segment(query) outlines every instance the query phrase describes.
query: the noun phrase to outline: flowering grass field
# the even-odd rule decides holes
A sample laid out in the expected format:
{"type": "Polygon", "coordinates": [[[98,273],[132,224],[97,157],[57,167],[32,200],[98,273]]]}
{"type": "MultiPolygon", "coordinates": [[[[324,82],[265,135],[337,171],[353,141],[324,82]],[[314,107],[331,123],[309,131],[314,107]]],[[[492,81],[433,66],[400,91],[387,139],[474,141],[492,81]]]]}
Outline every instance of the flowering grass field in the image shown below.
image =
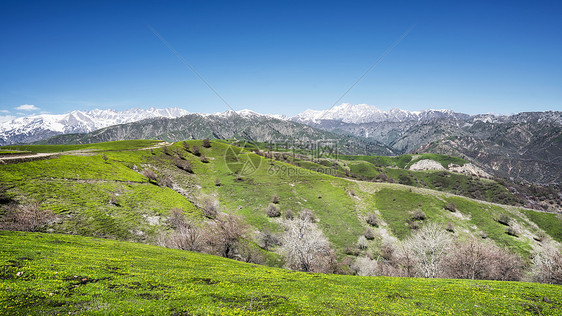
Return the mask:
{"type": "Polygon", "coordinates": [[[134,243],[67,235],[0,231],[0,314],[8,315],[29,314],[133,314],[174,315],[310,315],[558,315],[562,315],[562,287],[558,286],[530,283],[460,280],[346,276],[323,274],[310,274],[243,263],[213,256],[134,243]]]}

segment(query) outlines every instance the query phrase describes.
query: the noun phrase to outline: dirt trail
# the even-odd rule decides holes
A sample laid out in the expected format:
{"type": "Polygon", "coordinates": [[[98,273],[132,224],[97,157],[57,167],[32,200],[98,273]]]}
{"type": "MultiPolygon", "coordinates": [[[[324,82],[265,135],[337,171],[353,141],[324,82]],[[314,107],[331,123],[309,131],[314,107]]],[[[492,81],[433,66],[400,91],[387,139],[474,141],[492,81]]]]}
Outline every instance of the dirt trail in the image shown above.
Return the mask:
{"type": "Polygon", "coordinates": [[[29,159],[42,158],[62,154],[60,153],[38,153],[34,154],[24,155],[19,155],[12,157],[0,157],[0,164],[5,164],[8,162],[16,160],[25,160],[29,159]]]}

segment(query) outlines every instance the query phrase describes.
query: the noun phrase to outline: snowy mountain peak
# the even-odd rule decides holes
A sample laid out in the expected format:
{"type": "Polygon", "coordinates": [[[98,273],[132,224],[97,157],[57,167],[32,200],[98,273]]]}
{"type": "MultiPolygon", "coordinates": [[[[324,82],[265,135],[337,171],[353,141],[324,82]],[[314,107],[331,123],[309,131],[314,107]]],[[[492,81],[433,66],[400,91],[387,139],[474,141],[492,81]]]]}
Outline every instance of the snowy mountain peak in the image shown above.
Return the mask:
{"type": "Polygon", "coordinates": [[[464,114],[459,114],[449,110],[427,110],[419,112],[412,112],[395,108],[388,111],[383,111],[372,105],[362,104],[353,105],[348,103],[344,103],[327,110],[321,111],[309,109],[293,117],[291,120],[302,123],[319,123],[323,120],[331,120],[340,121],[346,123],[353,123],[358,124],[376,122],[398,122],[414,120],[425,120],[434,118],[451,117],[456,117],[464,114]]]}
{"type": "Polygon", "coordinates": [[[173,118],[191,114],[187,111],[179,108],[168,108],[162,109],[151,108],[147,109],[131,109],[123,111],[118,111],[110,109],[103,110],[95,109],[88,111],[73,111],[69,113],[60,115],[46,114],[16,118],[7,122],[0,123],[0,146],[18,143],[26,143],[41,140],[58,134],[77,133],[85,133],[113,125],[138,121],[151,118],[160,117],[173,118]]]}

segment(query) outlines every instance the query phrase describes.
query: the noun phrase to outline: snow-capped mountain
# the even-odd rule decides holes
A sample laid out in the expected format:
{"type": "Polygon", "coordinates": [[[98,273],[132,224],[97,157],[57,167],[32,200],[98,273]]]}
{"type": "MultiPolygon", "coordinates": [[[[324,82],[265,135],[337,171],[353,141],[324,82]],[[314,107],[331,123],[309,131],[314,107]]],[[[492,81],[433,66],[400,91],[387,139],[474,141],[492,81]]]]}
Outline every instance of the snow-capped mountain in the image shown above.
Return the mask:
{"type": "Polygon", "coordinates": [[[307,110],[291,118],[292,121],[303,123],[318,123],[324,120],[331,120],[340,121],[346,123],[353,123],[358,124],[376,122],[393,122],[414,121],[427,120],[436,118],[451,117],[469,117],[465,114],[456,113],[450,110],[427,110],[414,112],[398,109],[392,109],[388,111],[381,110],[374,106],[363,104],[353,105],[348,103],[344,103],[330,109],[322,111],[312,110],[307,110]]]}
{"type": "Polygon", "coordinates": [[[210,114],[200,114],[207,117],[211,116],[224,117],[228,117],[236,115],[237,116],[248,118],[257,117],[262,117],[262,116],[283,120],[287,120],[290,118],[286,116],[279,114],[262,114],[248,109],[245,109],[236,111],[228,110],[224,112],[217,112],[210,114]]]}
{"type": "Polygon", "coordinates": [[[81,133],[85,133],[113,125],[134,122],[146,119],[158,117],[174,118],[190,114],[188,111],[178,108],[168,108],[162,109],[151,108],[147,109],[131,109],[123,111],[117,111],[109,109],[105,110],[96,109],[89,111],[75,111],[65,114],[56,115],[46,114],[17,118],[7,122],[0,123],[0,146],[18,143],[27,143],[41,140],[58,134],[81,133]]]}

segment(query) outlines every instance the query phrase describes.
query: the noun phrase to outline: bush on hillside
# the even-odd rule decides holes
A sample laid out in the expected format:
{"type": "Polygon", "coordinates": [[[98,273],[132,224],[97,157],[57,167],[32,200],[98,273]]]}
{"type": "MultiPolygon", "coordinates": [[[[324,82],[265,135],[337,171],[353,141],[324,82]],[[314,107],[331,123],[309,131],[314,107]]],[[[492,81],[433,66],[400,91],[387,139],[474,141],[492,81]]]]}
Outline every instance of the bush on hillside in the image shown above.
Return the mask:
{"type": "Polygon", "coordinates": [[[511,220],[509,216],[510,215],[504,214],[500,214],[496,219],[497,222],[504,225],[509,226],[511,220]]]}
{"type": "Polygon", "coordinates": [[[373,240],[375,237],[373,230],[371,228],[367,228],[364,233],[363,236],[368,240],[373,240]]]}
{"type": "Polygon", "coordinates": [[[369,213],[368,215],[367,213],[366,219],[365,219],[367,223],[368,224],[372,226],[377,227],[379,226],[379,223],[377,215],[374,213],[369,213]]]}
{"type": "Polygon", "coordinates": [[[305,221],[312,222],[310,223],[315,222],[315,217],[311,210],[306,208],[302,210],[299,215],[299,218],[305,221]]]}
{"type": "Polygon", "coordinates": [[[204,215],[209,218],[213,219],[217,218],[217,216],[219,212],[219,201],[212,198],[208,198],[205,202],[202,210],[204,215]]]}
{"type": "Polygon", "coordinates": [[[158,179],[158,177],[154,171],[150,169],[146,169],[143,171],[143,175],[148,178],[149,182],[156,183],[158,179]]]}
{"type": "Polygon", "coordinates": [[[188,161],[175,158],[174,163],[176,166],[178,168],[187,172],[192,173],[193,173],[193,169],[191,163],[188,161]]]}
{"type": "Polygon", "coordinates": [[[268,217],[279,217],[281,214],[280,210],[278,206],[272,203],[270,203],[266,209],[266,213],[268,217]]]}
{"type": "Polygon", "coordinates": [[[287,210],[284,215],[285,219],[290,220],[292,220],[294,217],[294,212],[291,210],[287,210]]]}
{"type": "Polygon", "coordinates": [[[426,219],[427,217],[425,213],[421,210],[418,210],[414,211],[411,217],[414,220],[418,220],[422,221],[426,219]]]}
{"type": "Polygon", "coordinates": [[[455,212],[457,209],[457,207],[455,203],[451,202],[447,204],[444,207],[444,209],[449,211],[451,212],[455,212]]]}
{"type": "Polygon", "coordinates": [[[41,210],[36,202],[35,203],[30,205],[20,206],[12,205],[8,206],[6,212],[0,221],[0,230],[9,230],[31,232],[35,232],[47,225],[54,223],[59,217],[52,211],[47,209],[41,210]]]}
{"type": "Polygon", "coordinates": [[[211,143],[209,138],[205,138],[202,142],[202,146],[206,148],[210,148],[211,147],[211,143]]]}
{"type": "Polygon", "coordinates": [[[199,156],[201,154],[199,146],[196,146],[196,145],[192,147],[192,154],[197,155],[195,156],[199,156]]]}

